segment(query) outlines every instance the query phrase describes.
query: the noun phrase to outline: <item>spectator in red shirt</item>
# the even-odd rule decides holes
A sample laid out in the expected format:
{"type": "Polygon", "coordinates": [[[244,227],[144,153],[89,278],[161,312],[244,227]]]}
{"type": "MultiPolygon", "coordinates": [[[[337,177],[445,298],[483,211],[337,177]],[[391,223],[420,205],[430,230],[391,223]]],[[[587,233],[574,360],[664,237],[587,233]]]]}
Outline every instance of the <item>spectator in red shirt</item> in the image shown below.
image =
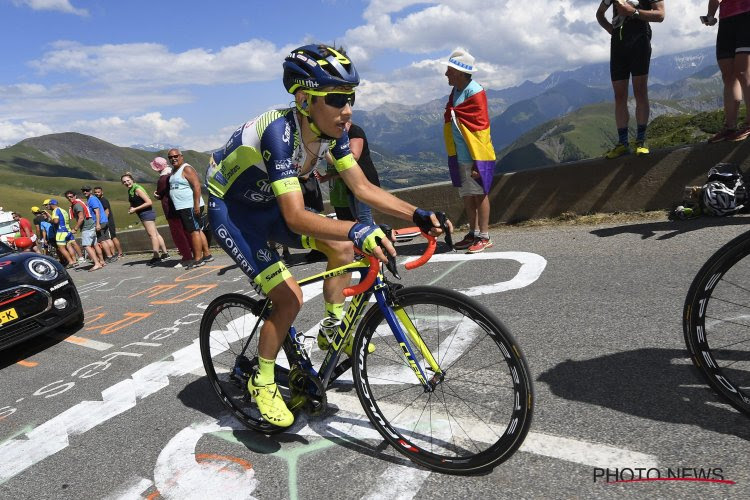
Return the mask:
{"type": "Polygon", "coordinates": [[[30,239],[33,243],[32,251],[38,252],[38,247],[36,243],[37,239],[37,235],[35,233],[32,225],[30,221],[22,216],[17,212],[13,212],[13,219],[19,223],[19,227],[20,237],[26,237],[30,239]]]}

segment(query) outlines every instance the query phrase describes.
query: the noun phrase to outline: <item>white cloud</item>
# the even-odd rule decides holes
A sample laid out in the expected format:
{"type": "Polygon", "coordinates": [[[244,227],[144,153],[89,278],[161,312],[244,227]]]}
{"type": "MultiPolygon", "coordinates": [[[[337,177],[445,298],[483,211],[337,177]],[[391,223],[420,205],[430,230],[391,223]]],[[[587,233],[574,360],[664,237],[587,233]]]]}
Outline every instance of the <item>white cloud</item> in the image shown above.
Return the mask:
{"type": "Polygon", "coordinates": [[[122,118],[118,116],[109,116],[91,120],[77,120],[69,125],[68,130],[95,136],[109,142],[120,145],[128,145],[136,143],[143,143],[166,142],[171,143],[180,142],[184,131],[189,126],[183,118],[178,117],[172,118],[165,118],[158,112],[152,112],[141,115],[122,118]]]}
{"type": "Polygon", "coordinates": [[[42,123],[25,121],[20,122],[0,121],[0,147],[5,147],[16,143],[26,138],[53,133],[53,129],[47,125],[42,123]]]}
{"type": "Polygon", "coordinates": [[[250,40],[215,51],[202,48],[197,48],[178,53],[171,52],[165,45],[153,43],[109,44],[97,46],[91,46],[72,41],[57,41],[41,58],[31,63],[41,74],[67,72],[83,76],[92,81],[106,83],[114,86],[139,84],[154,88],[193,85],[207,85],[275,80],[281,76],[281,62],[293,46],[279,48],[270,42],[262,40],[250,40]]]}
{"type": "Polygon", "coordinates": [[[84,17],[89,15],[88,11],[85,9],[76,8],[72,6],[69,0],[13,0],[14,4],[27,6],[34,10],[50,10],[73,14],[84,17]]]}

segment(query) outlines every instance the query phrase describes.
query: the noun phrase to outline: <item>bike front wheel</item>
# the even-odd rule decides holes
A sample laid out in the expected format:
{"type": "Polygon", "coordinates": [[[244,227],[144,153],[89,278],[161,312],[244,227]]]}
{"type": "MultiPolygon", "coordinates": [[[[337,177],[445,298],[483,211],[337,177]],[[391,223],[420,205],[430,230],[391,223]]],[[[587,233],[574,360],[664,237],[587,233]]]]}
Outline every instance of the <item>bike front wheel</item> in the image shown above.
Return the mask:
{"type": "Polygon", "coordinates": [[[258,342],[260,325],[256,328],[257,320],[262,310],[262,303],[252,298],[239,294],[227,294],[219,297],[210,303],[203,316],[201,323],[199,337],[201,356],[206,373],[211,385],[224,405],[248,428],[267,434],[280,432],[285,429],[267,423],[261,416],[256,404],[252,401],[247,388],[248,378],[258,365],[258,342]]]}
{"type": "Polygon", "coordinates": [[[684,306],[683,323],[685,342],[693,362],[708,383],[724,400],[743,413],[750,416],[750,232],[737,236],[713,255],[700,270],[690,287],[684,306]]]}
{"type": "Polygon", "coordinates": [[[404,354],[406,350],[396,339],[379,306],[374,306],[365,314],[356,333],[353,376],[357,393],[368,418],[387,442],[414,462],[436,471],[455,474],[468,474],[486,472],[510,457],[521,445],[531,425],[533,404],[532,382],[523,354],[507,329],[494,315],[476,301],[456,292],[435,287],[407,287],[395,292],[393,309],[403,330],[413,332],[405,336],[417,358],[413,360],[434,383],[434,389],[426,391],[404,354]],[[377,348],[368,354],[367,343],[373,343],[377,348]]]}

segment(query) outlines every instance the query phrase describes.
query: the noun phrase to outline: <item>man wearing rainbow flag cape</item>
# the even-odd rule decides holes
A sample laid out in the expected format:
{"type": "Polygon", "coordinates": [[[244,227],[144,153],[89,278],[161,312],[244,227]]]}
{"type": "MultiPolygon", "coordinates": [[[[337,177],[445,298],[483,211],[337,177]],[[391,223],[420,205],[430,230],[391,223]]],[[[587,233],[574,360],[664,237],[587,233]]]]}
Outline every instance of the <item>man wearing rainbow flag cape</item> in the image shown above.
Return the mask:
{"type": "Polygon", "coordinates": [[[490,124],[486,94],[483,88],[471,78],[476,69],[474,62],[475,58],[466,51],[459,48],[454,51],[444,63],[448,66],[445,74],[453,90],[450,94],[445,113],[444,135],[448,157],[449,170],[452,182],[463,199],[466,215],[470,226],[469,233],[459,242],[454,244],[455,248],[461,250],[465,249],[470,253],[480,252],[493,245],[488,230],[490,207],[488,195],[492,183],[495,163],[495,155],[490,136],[490,124]]]}

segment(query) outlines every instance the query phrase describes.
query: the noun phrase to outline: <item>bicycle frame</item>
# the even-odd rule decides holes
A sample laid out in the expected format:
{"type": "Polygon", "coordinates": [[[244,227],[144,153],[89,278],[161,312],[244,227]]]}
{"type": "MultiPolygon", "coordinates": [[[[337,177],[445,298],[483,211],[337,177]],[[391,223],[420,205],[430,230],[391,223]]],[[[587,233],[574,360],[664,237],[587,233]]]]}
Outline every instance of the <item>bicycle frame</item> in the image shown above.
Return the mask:
{"type": "MultiPolygon", "coordinates": [[[[288,342],[284,342],[284,349],[290,365],[296,363],[306,372],[318,378],[324,390],[342,374],[351,367],[351,358],[338,362],[346,339],[354,333],[359,322],[373,295],[383,315],[402,349],[407,363],[427,392],[432,391],[444,375],[437,362],[422,340],[417,330],[404,310],[394,304],[388,290],[388,285],[379,269],[372,285],[362,292],[354,294],[338,329],[318,370],[313,365],[295,327],[290,326],[288,342]],[[413,344],[418,349],[435,375],[428,377],[416,360],[413,344]]],[[[364,260],[355,262],[302,279],[298,282],[301,287],[347,273],[360,272],[362,276],[360,283],[364,282],[369,272],[373,272],[370,264],[364,260]]],[[[264,312],[271,300],[265,299],[264,312]]]]}

